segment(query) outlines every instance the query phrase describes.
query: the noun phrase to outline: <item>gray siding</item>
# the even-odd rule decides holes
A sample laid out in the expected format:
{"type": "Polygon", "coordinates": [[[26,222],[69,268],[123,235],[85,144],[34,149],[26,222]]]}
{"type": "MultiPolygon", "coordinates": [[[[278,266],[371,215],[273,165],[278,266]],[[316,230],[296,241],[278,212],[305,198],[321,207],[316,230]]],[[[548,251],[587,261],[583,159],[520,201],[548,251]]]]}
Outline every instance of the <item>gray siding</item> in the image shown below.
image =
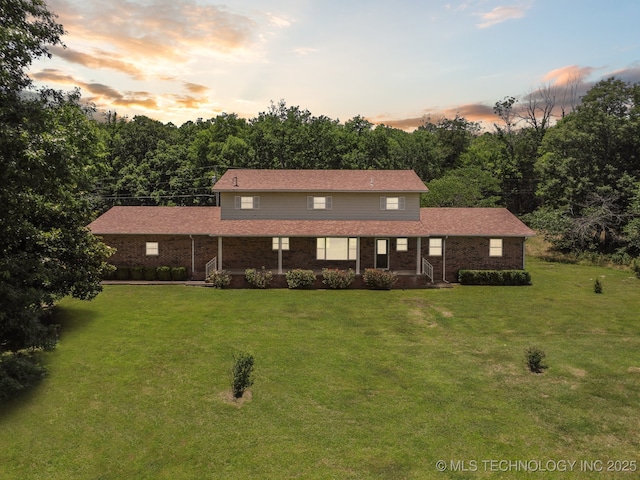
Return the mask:
{"type": "Polygon", "coordinates": [[[323,220],[420,220],[420,193],[334,193],[316,193],[311,194],[300,192],[269,192],[231,193],[221,192],[221,219],[226,220],[238,219],[323,220]],[[307,206],[307,196],[332,196],[331,210],[310,210],[307,206]],[[243,210],[235,208],[235,196],[259,196],[259,210],[243,210]],[[380,200],[382,196],[395,197],[405,197],[404,210],[380,210],[380,200]]]}

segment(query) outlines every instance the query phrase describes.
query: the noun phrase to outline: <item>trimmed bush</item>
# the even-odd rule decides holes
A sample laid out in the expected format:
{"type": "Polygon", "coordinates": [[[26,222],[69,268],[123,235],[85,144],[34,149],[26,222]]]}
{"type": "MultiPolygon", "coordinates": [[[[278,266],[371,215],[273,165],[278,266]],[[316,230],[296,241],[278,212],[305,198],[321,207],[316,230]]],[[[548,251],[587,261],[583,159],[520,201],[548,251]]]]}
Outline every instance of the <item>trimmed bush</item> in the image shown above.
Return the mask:
{"type": "Polygon", "coordinates": [[[544,351],[537,347],[532,346],[526,349],[525,354],[527,366],[532,373],[542,373],[544,369],[549,368],[543,362],[546,355],[544,351]]]}
{"type": "Polygon", "coordinates": [[[120,267],[116,267],[116,269],[114,273],[116,280],[121,280],[121,281],[130,279],[130,268],[128,267],[118,266],[120,267]]]}
{"type": "Polygon", "coordinates": [[[186,267],[172,267],[171,270],[171,280],[176,281],[183,281],[187,280],[188,276],[188,272],[186,267]]]}
{"type": "Polygon", "coordinates": [[[460,270],[458,274],[459,283],[463,285],[481,285],[504,286],[511,286],[532,285],[530,273],[524,270],[460,270]]]}
{"type": "Polygon", "coordinates": [[[316,277],[312,270],[295,269],[288,271],[285,275],[288,287],[288,288],[292,289],[296,289],[307,288],[313,285],[316,279],[316,277]]]}
{"type": "Polygon", "coordinates": [[[388,270],[374,269],[365,269],[363,276],[363,281],[369,288],[379,290],[390,290],[397,281],[397,274],[388,270]]]}
{"type": "Polygon", "coordinates": [[[116,273],[117,269],[118,268],[113,265],[109,264],[108,263],[106,267],[103,271],[103,280],[115,280],[116,278],[116,273]]]}
{"type": "Polygon", "coordinates": [[[157,267],[145,267],[144,270],[144,279],[148,281],[153,281],[157,280],[157,267]]]}
{"type": "Polygon", "coordinates": [[[226,287],[230,285],[231,281],[231,275],[227,271],[221,270],[219,271],[215,271],[209,275],[205,282],[215,288],[221,289],[226,287]]]}
{"type": "Polygon", "coordinates": [[[241,398],[243,395],[246,389],[253,385],[253,381],[251,377],[254,365],[254,359],[253,355],[242,352],[237,355],[234,355],[234,365],[232,371],[232,390],[234,398],[241,398]]]}
{"type": "Polygon", "coordinates": [[[166,266],[162,266],[157,268],[157,279],[163,281],[167,281],[171,280],[171,267],[166,266]]]}
{"type": "Polygon", "coordinates": [[[145,277],[145,267],[141,266],[134,266],[129,269],[130,275],[130,279],[133,280],[143,280],[145,277]]]}
{"type": "Polygon", "coordinates": [[[248,283],[254,287],[263,289],[268,287],[273,277],[273,275],[271,271],[265,269],[263,266],[261,270],[251,269],[245,269],[245,277],[248,283]]]}
{"type": "Polygon", "coordinates": [[[15,396],[22,391],[37,383],[46,374],[46,370],[38,363],[34,353],[22,351],[16,352],[5,352],[0,355],[0,400],[11,398],[15,396]]]}
{"type": "Polygon", "coordinates": [[[326,268],[322,270],[323,281],[322,279],[323,284],[332,289],[344,289],[348,287],[353,281],[355,277],[355,272],[351,269],[346,270],[332,269],[326,269],[326,268]]]}

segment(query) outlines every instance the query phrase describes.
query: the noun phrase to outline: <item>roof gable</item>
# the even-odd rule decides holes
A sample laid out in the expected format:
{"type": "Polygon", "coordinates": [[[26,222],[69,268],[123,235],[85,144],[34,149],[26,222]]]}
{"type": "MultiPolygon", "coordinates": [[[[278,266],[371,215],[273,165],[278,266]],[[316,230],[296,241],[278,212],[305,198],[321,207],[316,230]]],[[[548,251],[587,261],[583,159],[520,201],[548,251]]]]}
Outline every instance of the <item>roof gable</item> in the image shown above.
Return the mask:
{"type": "Polygon", "coordinates": [[[413,170],[309,170],[229,169],[213,187],[213,191],[226,192],[288,191],[323,192],[425,192],[429,190],[413,170]]]}

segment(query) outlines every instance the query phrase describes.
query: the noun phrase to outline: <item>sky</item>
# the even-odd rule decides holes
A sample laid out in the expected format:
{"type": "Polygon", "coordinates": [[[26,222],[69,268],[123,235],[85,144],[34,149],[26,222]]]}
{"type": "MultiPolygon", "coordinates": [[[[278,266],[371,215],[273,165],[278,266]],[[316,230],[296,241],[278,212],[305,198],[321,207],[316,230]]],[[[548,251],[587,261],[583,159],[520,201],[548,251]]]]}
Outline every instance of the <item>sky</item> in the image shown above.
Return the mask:
{"type": "Polygon", "coordinates": [[[488,125],[498,121],[493,112],[493,105],[510,95],[526,103],[541,88],[565,93],[573,85],[582,95],[597,81],[614,76],[631,83],[640,82],[640,35],[636,24],[640,16],[640,0],[474,0],[452,1],[428,0],[229,0],[225,3],[212,0],[47,0],[47,5],[65,29],[64,46],[49,47],[53,58],[34,61],[29,72],[36,85],[68,90],[79,87],[84,100],[94,103],[98,110],[116,112],[120,118],[142,115],[179,126],[187,121],[206,120],[225,112],[252,119],[278,101],[343,123],[359,115],[377,123],[411,131],[429,119],[461,117],[488,125]]]}

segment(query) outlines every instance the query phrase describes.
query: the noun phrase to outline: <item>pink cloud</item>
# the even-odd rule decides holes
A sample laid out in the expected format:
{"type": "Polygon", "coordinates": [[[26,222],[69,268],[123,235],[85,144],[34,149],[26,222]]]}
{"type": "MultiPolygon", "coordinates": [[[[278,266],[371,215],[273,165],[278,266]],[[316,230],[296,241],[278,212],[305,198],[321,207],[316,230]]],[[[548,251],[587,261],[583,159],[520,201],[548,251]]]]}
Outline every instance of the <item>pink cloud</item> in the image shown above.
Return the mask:
{"type": "Polygon", "coordinates": [[[523,18],[526,12],[530,7],[530,5],[515,5],[511,6],[500,6],[495,8],[490,12],[479,14],[482,20],[482,22],[476,25],[480,28],[487,28],[506,21],[516,19],[523,18]]]}

